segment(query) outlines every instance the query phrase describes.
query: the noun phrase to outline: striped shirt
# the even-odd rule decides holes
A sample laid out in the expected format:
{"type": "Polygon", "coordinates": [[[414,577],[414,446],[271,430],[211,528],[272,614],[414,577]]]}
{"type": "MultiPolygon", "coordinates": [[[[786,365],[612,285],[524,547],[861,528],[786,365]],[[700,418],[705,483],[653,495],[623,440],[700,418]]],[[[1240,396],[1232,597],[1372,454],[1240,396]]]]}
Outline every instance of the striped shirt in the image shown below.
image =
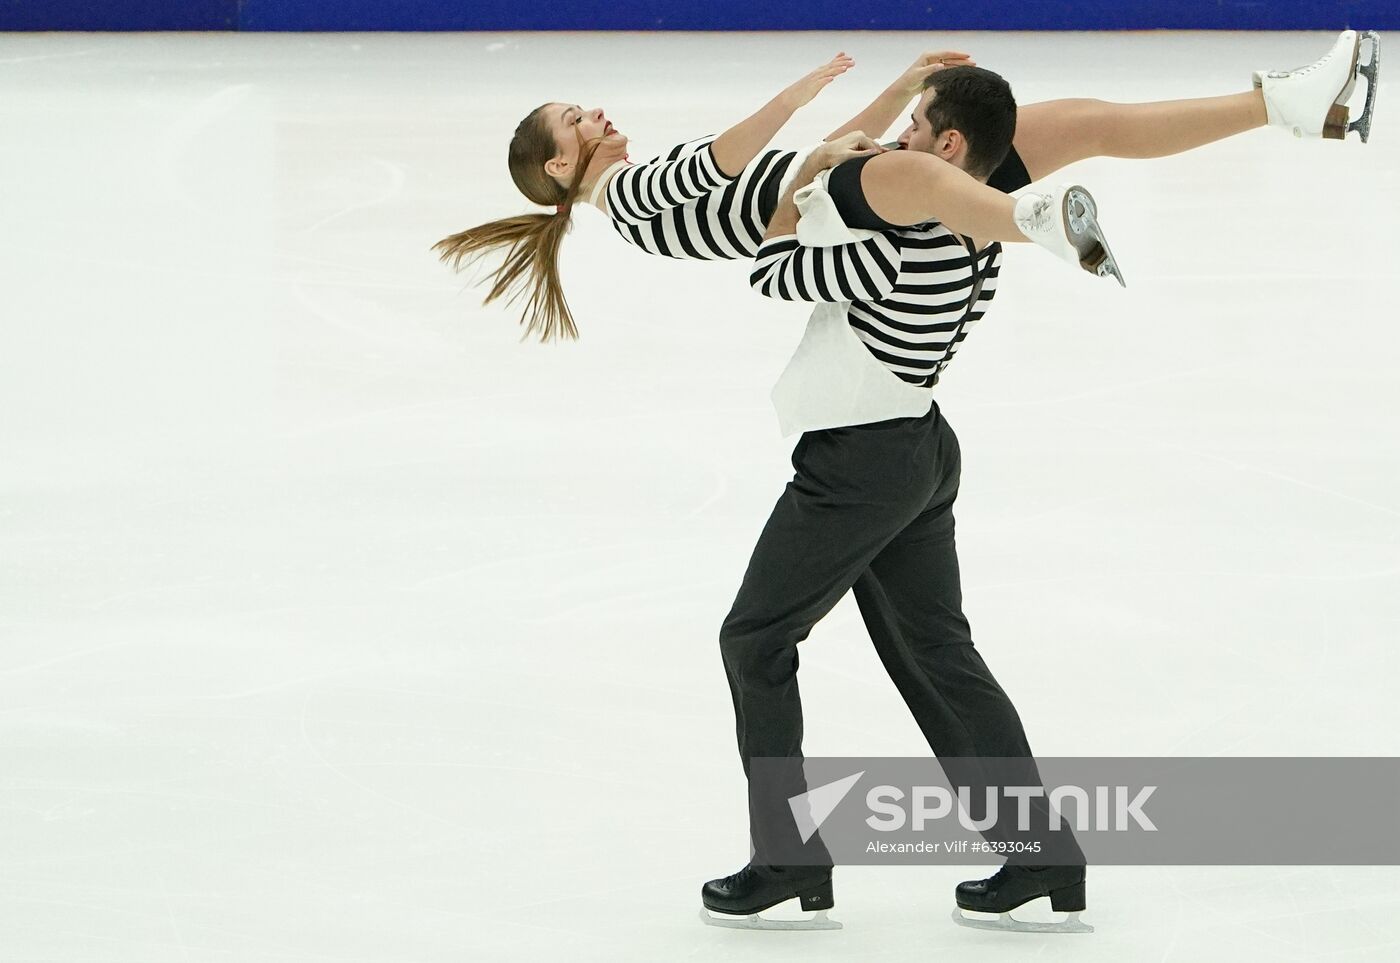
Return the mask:
{"type": "Polygon", "coordinates": [[[903,380],[922,385],[934,385],[971,329],[982,317],[995,292],[1001,259],[1001,245],[995,242],[979,252],[939,222],[885,231],[859,242],[827,248],[802,247],[794,234],[772,238],[760,246],[751,275],[751,285],[762,295],[783,300],[838,303],[850,302],[846,319],[870,352],[903,380]]]}
{"type": "Polygon", "coordinates": [[[779,186],[798,153],[793,151],[766,150],[735,177],[727,177],[714,162],[712,146],[714,135],[679,144],[662,157],[623,169],[606,184],[607,209],[614,228],[628,242],[652,254],[687,260],[731,260],[752,258],[758,250],[779,196],[779,186]]]}
{"type": "MultiPolygon", "coordinates": [[[[848,321],[867,348],[899,377],[912,383],[933,385],[994,295],[1001,258],[1001,245],[993,243],[973,257],[961,238],[936,222],[885,231],[863,243],[842,248],[799,248],[794,235],[762,242],[788,173],[801,155],[795,151],[766,150],[735,177],[727,178],[714,162],[711,135],[678,145],[662,157],[624,169],[607,182],[608,209],[613,226],[624,239],[650,253],[679,259],[718,260],[758,258],[750,281],[763,295],[786,300],[849,302],[848,321]],[[665,195],[650,185],[668,184],[665,195]],[[967,311],[975,285],[979,295],[967,311]]],[[[987,183],[1008,194],[1031,181],[1014,149],[987,183]]],[[[873,217],[868,208],[852,209],[845,194],[833,195],[839,210],[850,226],[860,226],[860,217],[873,217]]],[[[861,160],[845,165],[858,172],[861,160]]]]}

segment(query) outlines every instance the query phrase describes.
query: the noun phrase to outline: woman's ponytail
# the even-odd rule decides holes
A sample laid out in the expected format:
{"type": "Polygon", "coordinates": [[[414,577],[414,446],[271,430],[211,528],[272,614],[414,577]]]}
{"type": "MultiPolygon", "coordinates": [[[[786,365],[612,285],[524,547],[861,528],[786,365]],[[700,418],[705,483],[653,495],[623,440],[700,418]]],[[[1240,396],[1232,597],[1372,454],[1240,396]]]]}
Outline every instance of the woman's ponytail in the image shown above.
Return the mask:
{"type": "Polygon", "coordinates": [[[526,297],[521,322],[525,328],[524,337],[537,336],[542,343],[559,338],[577,339],[578,333],[562,288],[558,266],[560,245],[571,224],[572,209],[598,142],[582,144],[573,180],[565,189],[544,171],[544,163],[557,154],[557,146],[540,107],[520,122],[510,144],[509,167],[515,184],[530,201],[555,208],[553,213],[533,213],[495,220],[444,238],[432,247],[457,271],[499,248],[505,248],[504,262],[489,275],[491,287],[483,302],[487,305],[505,295],[509,304],[526,297]]]}

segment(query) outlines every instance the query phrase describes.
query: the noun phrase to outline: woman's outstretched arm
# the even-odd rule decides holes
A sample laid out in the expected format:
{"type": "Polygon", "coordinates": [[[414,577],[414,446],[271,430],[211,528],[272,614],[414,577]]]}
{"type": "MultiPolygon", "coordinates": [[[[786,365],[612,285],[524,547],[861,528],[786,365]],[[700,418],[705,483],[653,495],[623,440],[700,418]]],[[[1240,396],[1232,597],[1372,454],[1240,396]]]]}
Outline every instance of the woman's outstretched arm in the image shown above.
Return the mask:
{"type": "Polygon", "coordinates": [[[975,66],[975,62],[967,54],[956,51],[925,52],[870,104],[857,115],[827,136],[825,140],[829,142],[854,131],[863,131],[878,139],[888,132],[899,119],[911,101],[921,94],[926,79],[935,72],[955,66],[975,66]]]}
{"type": "MultiPolygon", "coordinates": [[[[735,178],[754,160],[797,109],[811,101],[824,87],[854,64],[843,52],[781,92],[757,112],[705,143],[700,149],[667,159],[662,157],[599,176],[606,177],[602,205],[608,215],[627,224],[640,224],[668,209],[693,201],[724,186],[735,178]]],[[[600,167],[608,164],[607,160],[598,162],[600,167]]]]}
{"type": "Polygon", "coordinates": [[[714,157],[721,170],[730,177],[736,177],[770,142],[796,111],[811,101],[826,85],[854,65],[854,61],[843,52],[781,92],[754,114],[720,134],[713,143],[714,157]]]}

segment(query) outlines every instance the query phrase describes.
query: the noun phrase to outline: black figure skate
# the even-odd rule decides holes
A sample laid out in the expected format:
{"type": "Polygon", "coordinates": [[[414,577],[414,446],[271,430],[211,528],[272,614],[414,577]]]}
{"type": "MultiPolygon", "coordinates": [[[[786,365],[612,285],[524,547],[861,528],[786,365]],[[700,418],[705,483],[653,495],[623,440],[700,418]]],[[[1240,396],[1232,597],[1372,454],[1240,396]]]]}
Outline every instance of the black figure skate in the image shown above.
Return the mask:
{"type": "Polygon", "coordinates": [[[827,911],[834,906],[830,868],[815,866],[772,867],[749,864],[731,876],[709,881],[702,888],[701,920],[710,925],[749,929],[794,930],[826,930],[842,928],[842,923],[828,918],[827,911]],[[814,912],[809,918],[789,920],[762,917],[759,913],[792,899],[797,899],[801,910],[814,912]],[[713,913],[724,914],[718,918],[713,913]]]}
{"type": "Polygon", "coordinates": [[[1085,909],[1085,868],[1081,866],[1053,866],[1034,868],[1007,864],[991,878],[961,883],[955,888],[956,907],[952,915],[953,921],[968,927],[1004,931],[1043,933],[1091,933],[1094,927],[1079,921],[1079,913],[1085,909]],[[1035,898],[1050,897],[1052,911],[1068,913],[1067,918],[1059,922],[1039,922],[1016,920],[1009,912],[1035,898]],[[964,911],[994,914],[999,918],[991,920],[967,916],[964,911]]]}

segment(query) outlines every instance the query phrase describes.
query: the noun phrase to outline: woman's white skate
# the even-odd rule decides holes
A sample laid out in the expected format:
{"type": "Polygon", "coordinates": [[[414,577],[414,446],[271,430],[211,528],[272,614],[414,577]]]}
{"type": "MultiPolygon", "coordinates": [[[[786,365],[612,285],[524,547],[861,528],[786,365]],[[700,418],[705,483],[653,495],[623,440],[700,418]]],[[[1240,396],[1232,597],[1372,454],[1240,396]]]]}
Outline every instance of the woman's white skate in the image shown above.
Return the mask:
{"type": "Polygon", "coordinates": [[[1015,224],[1024,236],[1062,259],[1079,265],[1084,270],[1099,277],[1116,279],[1120,285],[1126,287],[1121,271],[1110,249],[1097,217],[1097,205],[1088,190],[1079,185],[1032,185],[1016,193],[1017,199],[1014,211],[1015,224]]]}
{"type": "Polygon", "coordinates": [[[1342,32],[1331,50],[1313,64],[1291,70],[1256,71],[1253,76],[1254,87],[1262,90],[1269,124],[1291,130],[1298,138],[1344,139],[1349,132],[1358,132],[1363,143],[1369,140],[1379,81],[1379,36],[1375,31],[1360,32],[1349,30],[1342,32]],[[1348,103],[1354,92],[1358,76],[1367,80],[1365,104],[1360,118],[1351,121],[1348,103]]]}

